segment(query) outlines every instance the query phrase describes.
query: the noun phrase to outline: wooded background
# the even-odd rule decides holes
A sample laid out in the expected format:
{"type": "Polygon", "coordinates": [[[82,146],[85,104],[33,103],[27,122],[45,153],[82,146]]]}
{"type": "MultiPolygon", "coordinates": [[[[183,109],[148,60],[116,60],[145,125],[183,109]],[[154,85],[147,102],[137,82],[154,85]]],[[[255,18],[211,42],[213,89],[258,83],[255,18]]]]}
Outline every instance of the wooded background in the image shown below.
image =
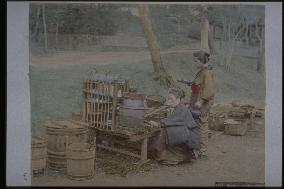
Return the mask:
{"type": "MultiPolygon", "coordinates": [[[[138,5],[130,4],[68,3],[61,4],[57,3],[31,3],[30,8],[30,46],[31,52],[35,54],[42,53],[51,53],[61,51],[90,51],[95,49],[104,50],[141,50],[149,48],[141,23],[143,20],[139,11],[138,5]]],[[[258,54],[259,62],[257,66],[257,71],[262,71],[264,63],[264,6],[250,5],[176,5],[163,5],[153,4],[147,6],[148,10],[147,15],[150,21],[151,29],[156,38],[159,49],[167,49],[175,47],[200,48],[207,49],[213,54],[221,53],[224,65],[229,71],[232,56],[235,46],[242,46],[247,47],[252,46],[258,48],[258,54]]]]}

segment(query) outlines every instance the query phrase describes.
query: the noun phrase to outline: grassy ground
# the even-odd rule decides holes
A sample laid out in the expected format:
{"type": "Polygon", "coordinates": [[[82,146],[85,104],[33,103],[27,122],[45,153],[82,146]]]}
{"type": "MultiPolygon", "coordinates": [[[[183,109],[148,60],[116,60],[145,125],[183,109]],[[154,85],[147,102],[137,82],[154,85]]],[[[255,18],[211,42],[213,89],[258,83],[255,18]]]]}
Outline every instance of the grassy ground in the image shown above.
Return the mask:
{"type": "MultiPolygon", "coordinates": [[[[99,63],[94,59],[94,64],[73,64],[56,67],[40,66],[40,62],[30,65],[31,108],[32,130],[32,135],[44,134],[44,129],[43,124],[46,120],[55,119],[61,119],[70,118],[72,112],[81,111],[82,95],[82,85],[84,77],[88,75],[90,69],[94,67],[100,72],[107,72],[114,75],[120,75],[126,78],[130,79],[130,85],[137,88],[139,92],[146,94],[153,94],[166,95],[167,90],[159,85],[160,84],[152,79],[152,75],[153,68],[150,60],[148,58],[141,60],[129,59],[125,61],[109,63],[104,65],[99,63]]],[[[251,59],[243,57],[233,57],[232,66],[232,72],[225,72],[221,65],[220,57],[215,56],[211,61],[214,66],[214,72],[216,91],[215,103],[230,101],[234,99],[251,100],[264,103],[265,93],[265,80],[262,75],[256,72],[256,59],[251,59]]],[[[192,53],[184,54],[166,54],[161,57],[165,66],[176,79],[187,79],[191,80],[194,76],[190,63],[192,60],[192,53]]],[[[71,59],[68,61],[80,62],[79,59],[71,59]]],[[[60,61],[60,59],[56,59],[52,61],[60,61]]]]}

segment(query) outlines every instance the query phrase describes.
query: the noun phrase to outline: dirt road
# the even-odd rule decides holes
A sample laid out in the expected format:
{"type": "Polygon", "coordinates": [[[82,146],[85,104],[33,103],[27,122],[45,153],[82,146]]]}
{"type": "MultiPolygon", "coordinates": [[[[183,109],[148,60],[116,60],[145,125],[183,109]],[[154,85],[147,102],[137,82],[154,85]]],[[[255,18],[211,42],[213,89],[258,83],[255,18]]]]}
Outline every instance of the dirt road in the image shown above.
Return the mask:
{"type": "MultiPolygon", "coordinates": [[[[90,52],[84,52],[72,51],[68,53],[64,52],[65,53],[58,53],[50,55],[41,56],[37,56],[30,54],[30,64],[38,66],[58,66],[82,64],[106,64],[126,62],[138,62],[144,60],[151,59],[150,52],[148,51],[121,52],[102,52],[98,51],[90,52]]],[[[160,51],[162,55],[163,54],[178,53],[184,53],[193,52],[199,49],[179,48],[174,49],[168,49],[160,51]]]]}
{"type": "Polygon", "coordinates": [[[65,175],[57,175],[47,174],[47,176],[32,179],[32,186],[214,186],[214,182],[251,182],[264,183],[265,173],[265,155],[264,124],[264,120],[255,120],[253,127],[249,130],[245,136],[232,136],[221,134],[216,131],[209,141],[209,158],[206,160],[199,160],[190,163],[177,166],[170,166],[160,165],[148,172],[136,173],[129,174],[125,177],[104,174],[101,170],[96,170],[96,174],[94,178],[90,180],[80,181],[69,180],[65,175]]]}

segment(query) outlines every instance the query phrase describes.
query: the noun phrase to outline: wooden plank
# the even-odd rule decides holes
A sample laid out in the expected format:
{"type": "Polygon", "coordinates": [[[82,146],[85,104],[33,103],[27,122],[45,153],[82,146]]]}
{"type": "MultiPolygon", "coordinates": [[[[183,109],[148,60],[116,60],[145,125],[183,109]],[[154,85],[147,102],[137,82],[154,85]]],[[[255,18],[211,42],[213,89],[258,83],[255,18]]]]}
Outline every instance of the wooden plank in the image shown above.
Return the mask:
{"type": "Polygon", "coordinates": [[[140,159],[141,158],[140,155],[134,153],[121,149],[119,149],[111,147],[105,146],[106,145],[97,144],[97,147],[108,150],[123,154],[138,158],[140,159]]]}
{"type": "Polygon", "coordinates": [[[121,134],[123,133],[114,132],[109,130],[105,130],[95,127],[93,128],[98,132],[100,132],[106,135],[119,137],[127,139],[131,138],[130,137],[129,135],[121,134]]]}
{"type": "MultiPolygon", "coordinates": [[[[102,95],[98,95],[98,112],[101,112],[102,106],[102,102],[101,104],[102,99],[102,95]]],[[[103,130],[103,127],[101,123],[102,121],[102,112],[99,116],[98,114],[98,127],[102,128],[103,130]]],[[[100,86],[102,86],[102,82],[100,82],[100,86]]],[[[101,91],[103,90],[101,89],[100,89],[101,91]]]]}
{"type": "Polygon", "coordinates": [[[114,86],[113,98],[112,111],[112,130],[115,130],[116,126],[116,115],[117,99],[118,83],[116,82],[115,81],[114,86]]]}
{"type": "Polygon", "coordinates": [[[144,161],[148,159],[147,152],[147,148],[148,138],[147,137],[142,140],[141,149],[141,160],[144,161]]]}
{"type": "Polygon", "coordinates": [[[104,92],[103,103],[104,101],[103,106],[103,121],[104,129],[107,129],[107,119],[106,121],[107,118],[107,114],[106,116],[107,112],[106,111],[107,107],[107,103],[106,105],[107,99],[107,86],[108,85],[104,84],[104,92]]]}
{"type": "Polygon", "coordinates": [[[109,104],[110,100],[110,83],[107,87],[107,119],[106,117],[107,122],[107,126],[108,128],[107,129],[109,130],[109,124],[108,126],[110,114],[110,102],[109,104]]]}
{"type": "Polygon", "coordinates": [[[128,140],[135,142],[133,141],[138,141],[144,139],[144,138],[148,138],[154,136],[156,133],[157,132],[161,130],[159,127],[158,129],[154,129],[150,131],[143,133],[145,134],[140,135],[136,135],[130,136],[130,139],[128,140]]]}
{"type": "MultiPolygon", "coordinates": [[[[95,119],[94,123],[95,127],[98,127],[97,120],[97,114],[94,115],[94,121],[95,119]]],[[[94,106],[95,106],[94,112],[97,113],[97,104],[98,103],[94,102],[94,106]]],[[[95,85],[95,89],[97,85],[97,84],[98,83],[93,84],[95,85]]],[[[95,98],[96,100],[97,96],[96,94],[94,98],[95,98]]]]}
{"type": "MultiPolygon", "coordinates": [[[[85,122],[86,120],[86,105],[85,101],[86,97],[84,93],[84,91],[82,94],[83,98],[82,111],[82,118],[85,122]]],[[[85,82],[83,81],[82,91],[84,90],[85,86],[85,82]]]]}

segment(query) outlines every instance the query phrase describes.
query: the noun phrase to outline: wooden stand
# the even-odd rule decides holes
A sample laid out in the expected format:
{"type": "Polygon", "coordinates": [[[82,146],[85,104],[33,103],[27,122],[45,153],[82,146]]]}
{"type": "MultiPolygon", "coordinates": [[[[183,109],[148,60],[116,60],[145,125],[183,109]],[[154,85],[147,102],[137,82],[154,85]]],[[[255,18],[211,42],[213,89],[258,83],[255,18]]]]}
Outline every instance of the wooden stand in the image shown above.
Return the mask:
{"type": "Polygon", "coordinates": [[[145,163],[149,161],[147,152],[148,150],[148,139],[153,136],[156,135],[154,134],[160,130],[161,129],[154,129],[150,131],[142,133],[137,134],[131,133],[126,133],[113,131],[111,132],[95,128],[95,130],[97,141],[100,139],[111,143],[107,144],[98,143],[95,145],[99,148],[104,149],[123,154],[131,156],[139,159],[140,161],[137,163],[141,164],[145,163]],[[134,153],[133,150],[129,150],[116,147],[115,144],[124,144],[138,143],[140,144],[138,147],[140,153],[134,153]]]}
{"type": "Polygon", "coordinates": [[[141,131],[133,131],[120,127],[117,120],[117,105],[120,91],[126,95],[129,89],[127,81],[124,87],[116,81],[109,82],[101,81],[97,81],[87,80],[84,82],[83,95],[84,101],[82,115],[83,113],[83,120],[89,123],[89,129],[90,139],[95,138],[96,147],[107,150],[131,156],[140,159],[139,163],[140,165],[148,161],[148,157],[147,153],[148,149],[148,139],[154,135],[159,129],[155,128],[150,130],[144,129],[141,131]],[[136,145],[135,150],[129,148],[133,146],[136,145]],[[133,153],[138,149],[139,153],[133,153]]]}

